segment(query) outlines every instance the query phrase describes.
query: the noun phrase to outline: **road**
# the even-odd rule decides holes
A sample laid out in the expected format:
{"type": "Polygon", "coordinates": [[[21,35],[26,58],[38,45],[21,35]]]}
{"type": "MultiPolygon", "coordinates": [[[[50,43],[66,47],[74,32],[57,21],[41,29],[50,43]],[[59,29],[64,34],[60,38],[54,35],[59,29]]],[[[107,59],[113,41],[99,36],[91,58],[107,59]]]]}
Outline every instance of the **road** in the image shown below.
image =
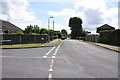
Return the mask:
{"type": "Polygon", "coordinates": [[[118,76],[118,53],[114,52],[115,51],[108,50],[98,46],[96,46],[92,44],[87,43],[78,41],[77,40],[73,40],[67,39],[69,40],[63,40],[61,45],[57,47],[44,47],[38,48],[20,49],[3,49],[2,52],[2,77],[5,78],[117,78],[118,76]]]}

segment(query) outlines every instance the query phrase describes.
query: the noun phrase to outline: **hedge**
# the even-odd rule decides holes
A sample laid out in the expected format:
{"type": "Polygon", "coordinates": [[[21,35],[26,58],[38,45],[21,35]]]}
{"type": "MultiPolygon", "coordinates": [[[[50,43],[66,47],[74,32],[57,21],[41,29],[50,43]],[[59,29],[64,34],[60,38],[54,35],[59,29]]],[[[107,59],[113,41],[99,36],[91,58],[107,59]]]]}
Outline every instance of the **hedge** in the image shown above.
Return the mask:
{"type": "Polygon", "coordinates": [[[102,43],[113,45],[120,46],[120,39],[119,35],[120,33],[120,29],[116,29],[118,30],[108,30],[100,31],[100,38],[99,39],[101,40],[98,40],[102,43]]]}

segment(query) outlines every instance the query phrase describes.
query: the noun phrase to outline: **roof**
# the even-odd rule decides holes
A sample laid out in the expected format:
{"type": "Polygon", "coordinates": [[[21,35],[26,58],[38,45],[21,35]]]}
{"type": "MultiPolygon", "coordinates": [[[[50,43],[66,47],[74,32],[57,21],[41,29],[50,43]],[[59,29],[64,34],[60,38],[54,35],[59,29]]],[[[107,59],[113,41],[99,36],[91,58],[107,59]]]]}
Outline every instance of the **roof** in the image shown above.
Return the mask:
{"type": "Polygon", "coordinates": [[[115,28],[107,24],[105,24],[103,25],[99,27],[98,27],[96,32],[98,33],[103,30],[114,30],[115,28]]]}
{"type": "Polygon", "coordinates": [[[8,30],[15,31],[19,31],[23,30],[10,22],[2,20],[0,20],[0,23],[2,23],[2,26],[0,28],[1,29],[7,30],[6,29],[8,30]]]}
{"type": "Polygon", "coordinates": [[[100,29],[115,29],[115,28],[107,24],[105,24],[99,27],[97,28],[100,29]]]}

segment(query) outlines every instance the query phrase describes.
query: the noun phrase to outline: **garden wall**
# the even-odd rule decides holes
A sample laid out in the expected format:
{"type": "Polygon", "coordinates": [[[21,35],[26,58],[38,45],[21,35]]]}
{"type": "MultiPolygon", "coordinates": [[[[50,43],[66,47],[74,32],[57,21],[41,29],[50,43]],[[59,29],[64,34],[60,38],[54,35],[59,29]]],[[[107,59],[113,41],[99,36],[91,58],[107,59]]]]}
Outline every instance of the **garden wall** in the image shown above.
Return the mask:
{"type": "Polygon", "coordinates": [[[100,33],[100,40],[98,40],[102,43],[113,45],[120,46],[120,35],[119,37],[120,33],[120,29],[115,30],[109,31],[110,30],[102,31],[100,33]]]}
{"type": "Polygon", "coordinates": [[[3,37],[3,41],[2,39],[1,42],[3,45],[12,44],[23,44],[36,43],[44,43],[48,42],[48,35],[0,35],[1,38],[2,36],[1,40],[3,37]],[[11,42],[7,42],[4,40],[11,40],[11,42]]]}

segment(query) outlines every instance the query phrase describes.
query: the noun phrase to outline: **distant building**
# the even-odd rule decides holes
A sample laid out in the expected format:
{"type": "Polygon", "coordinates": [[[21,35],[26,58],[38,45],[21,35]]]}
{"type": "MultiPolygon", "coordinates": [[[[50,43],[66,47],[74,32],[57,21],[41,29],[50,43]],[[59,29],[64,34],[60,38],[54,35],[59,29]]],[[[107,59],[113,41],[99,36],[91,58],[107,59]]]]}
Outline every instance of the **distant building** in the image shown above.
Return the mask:
{"type": "Polygon", "coordinates": [[[6,33],[7,31],[10,32],[14,32],[21,31],[23,30],[19,28],[15,25],[10,22],[2,20],[0,20],[0,33],[6,33]]]}
{"type": "Polygon", "coordinates": [[[99,27],[98,27],[96,32],[98,33],[103,30],[114,30],[115,28],[107,24],[105,24],[103,25],[99,27]]]}
{"type": "Polygon", "coordinates": [[[88,34],[86,38],[86,41],[95,42],[99,42],[99,34],[88,34]]]}

